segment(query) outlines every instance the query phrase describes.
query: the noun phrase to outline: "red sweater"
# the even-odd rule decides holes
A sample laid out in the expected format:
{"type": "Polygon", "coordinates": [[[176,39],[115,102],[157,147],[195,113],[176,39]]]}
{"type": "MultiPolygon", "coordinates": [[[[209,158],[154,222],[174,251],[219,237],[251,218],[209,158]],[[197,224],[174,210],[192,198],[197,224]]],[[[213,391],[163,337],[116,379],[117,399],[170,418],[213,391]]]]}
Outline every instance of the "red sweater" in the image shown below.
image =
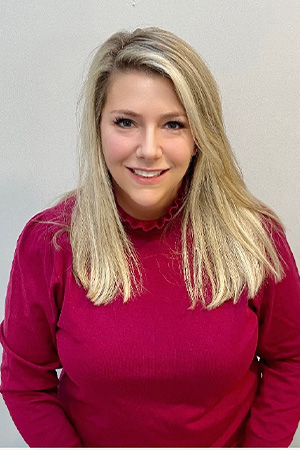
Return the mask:
{"type": "Polygon", "coordinates": [[[72,274],[72,255],[67,234],[61,234],[58,239],[61,249],[56,251],[51,241],[55,227],[39,223],[35,220],[54,220],[64,211],[67,217],[71,207],[68,200],[66,209],[61,205],[42,212],[28,222],[18,240],[7,291],[5,317],[0,329],[3,352],[1,392],[16,426],[29,446],[44,447],[287,447],[291,442],[300,418],[300,283],[294,259],[284,236],[273,235],[279,251],[287,265],[285,278],[277,285],[270,277],[264,282],[255,298],[248,300],[246,289],[235,306],[230,300],[212,311],[203,310],[199,304],[194,310],[189,310],[190,303],[181,274],[180,255],[171,256],[169,248],[174,248],[180,236],[180,220],[173,220],[174,225],[166,234],[162,233],[178,206],[176,201],[165,216],[156,221],[139,222],[120,210],[124,225],[135,247],[143,268],[144,293],[124,304],[119,296],[107,306],[94,306],[86,296],[85,290],[77,285],[72,274]],[[55,369],[63,367],[58,381],[55,369]]]}

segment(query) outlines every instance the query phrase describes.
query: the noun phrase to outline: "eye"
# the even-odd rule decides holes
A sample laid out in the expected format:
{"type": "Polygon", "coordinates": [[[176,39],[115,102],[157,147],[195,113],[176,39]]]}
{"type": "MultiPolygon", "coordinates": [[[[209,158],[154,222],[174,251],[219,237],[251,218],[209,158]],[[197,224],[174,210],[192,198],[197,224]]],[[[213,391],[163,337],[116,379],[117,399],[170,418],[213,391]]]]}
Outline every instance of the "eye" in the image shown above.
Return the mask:
{"type": "Polygon", "coordinates": [[[132,120],[127,118],[123,118],[119,117],[114,120],[114,124],[115,124],[121,127],[122,128],[131,128],[133,126],[133,122],[132,120]]]}
{"type": "Polygon", "coordinates": [[[185,127],[184,123],[183,123],[179,121],[169,121],[168,123],[167,121],[166,128],[173,130],[177,130],[185,127]]]}

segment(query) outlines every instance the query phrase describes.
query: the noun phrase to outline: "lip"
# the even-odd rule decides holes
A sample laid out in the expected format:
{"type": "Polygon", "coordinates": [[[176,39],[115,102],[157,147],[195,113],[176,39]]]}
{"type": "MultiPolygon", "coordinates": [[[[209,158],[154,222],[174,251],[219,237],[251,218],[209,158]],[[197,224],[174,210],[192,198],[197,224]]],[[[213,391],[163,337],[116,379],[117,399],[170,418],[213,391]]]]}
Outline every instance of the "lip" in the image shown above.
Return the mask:
{"type": "Polygon", "coordinates": [[[146,172],[164,171],[168,170],[168,168],[153,168],[149,169],[149,168],[131,167],[126,167],[130,170],[138,170],[146,172]]]}
{"type": "Polygon", "coordinates": [[[127,167],[127,168],[132,179],[136,182],[140,184],[147,185],[151,185],[156,184],[163,180],[169,170],[170,169],[148,169],[132,168],[127,167]],[[131,170],[141,170],[147,172],[159,171],[163,170],[164,172],[161,174],[157,176],[147,178],[136,174],[131,170]]]}

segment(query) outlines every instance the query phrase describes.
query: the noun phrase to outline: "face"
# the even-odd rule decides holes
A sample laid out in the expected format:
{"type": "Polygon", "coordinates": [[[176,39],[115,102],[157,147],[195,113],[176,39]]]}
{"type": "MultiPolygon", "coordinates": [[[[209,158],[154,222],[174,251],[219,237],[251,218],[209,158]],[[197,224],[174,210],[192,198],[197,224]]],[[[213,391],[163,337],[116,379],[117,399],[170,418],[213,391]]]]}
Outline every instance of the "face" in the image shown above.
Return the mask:
{"type": "Polygon", "coordinates": [[[101,132],[102,151],[109,171],[112,177],[113,185],[118,204],[129,214],[138,219],[145,220],[156,219],[164,214],[175,198],[194,153],[194,142],[185,111],[176,94],[172,83],[169,78],[135,71],[115,74],[111,77],[108,88],[106,102],[102,111],[100,124],[101,132]]]}

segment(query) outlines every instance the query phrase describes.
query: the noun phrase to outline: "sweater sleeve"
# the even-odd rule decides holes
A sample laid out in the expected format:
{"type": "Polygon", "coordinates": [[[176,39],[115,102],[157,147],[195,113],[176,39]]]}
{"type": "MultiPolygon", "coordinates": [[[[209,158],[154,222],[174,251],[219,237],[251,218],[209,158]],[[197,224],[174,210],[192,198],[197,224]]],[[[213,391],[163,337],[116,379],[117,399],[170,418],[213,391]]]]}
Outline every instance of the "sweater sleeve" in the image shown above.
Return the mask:
{"type": "Polygon", "coordinates": [[[82,447],[81,443],[75,429],[68,419],[57,393],[58,380],[56,370],[62,366],[57,353],[56,342],[56,329],[59,312],[58,302],[59,280],[55,273],[54,254],[54,248],[45,224],[38,223],[33,217],[25,227],[18,240],[13,260],[7,291],[5,306],[5,315],[0,327],[0,338],[3,349],[3,356],[1,368],[1,392],[13,420],[23,438],[30,447],[82,447]]]}
{"type": "Polygon", "coordinates": [[[250,412],[250,416],[247,423],[245,439],[242,447],[289,447],[297,428],[300,417],[300,281],[295,261],[283,232],[275,232],[273,238],[274,242],[282,259],[285,272],[284,278],[277,283],[270,277],[265,281],[259,293],[252,301],[252,307],[258,316],[259,332],[257,354],[260,358],[260,363],[262,376],[258,393],[250,412]]]}

